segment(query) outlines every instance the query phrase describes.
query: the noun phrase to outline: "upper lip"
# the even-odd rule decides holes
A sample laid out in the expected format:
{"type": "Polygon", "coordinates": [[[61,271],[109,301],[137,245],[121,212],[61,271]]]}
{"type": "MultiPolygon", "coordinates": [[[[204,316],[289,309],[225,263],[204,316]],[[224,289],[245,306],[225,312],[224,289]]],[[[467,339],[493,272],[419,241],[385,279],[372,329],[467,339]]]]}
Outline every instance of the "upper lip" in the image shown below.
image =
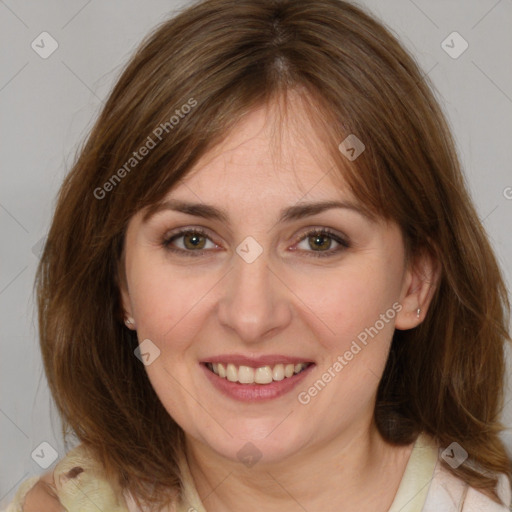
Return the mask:
{"type": "Polygon", "coordinates": [[[233,364],[237,366],[243,365],[253,367],[271,366],[279,364],[289,364],[310,363],[314,362],[306,358],[286,356],[277,354],[275,355],[263,355],[255,357],[233,354],[227,354],[225,355],[212,356],[203,360],[202,363],[220,363],[233,364]]]}

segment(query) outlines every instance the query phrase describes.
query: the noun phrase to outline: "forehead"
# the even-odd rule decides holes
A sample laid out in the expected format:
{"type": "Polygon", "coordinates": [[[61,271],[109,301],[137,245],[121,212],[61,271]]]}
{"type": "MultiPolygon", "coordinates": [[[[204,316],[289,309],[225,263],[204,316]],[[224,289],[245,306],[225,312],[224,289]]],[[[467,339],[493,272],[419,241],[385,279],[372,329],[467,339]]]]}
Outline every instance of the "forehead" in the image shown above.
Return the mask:
{"type": "Polygon", "coordinates": [[[284,115],[275,103],[252,110],[226,136],[224,140],[203,156],[169,195],[176,196],[196,194],[200,198],[235,199],[243,197],[250,198],[263,197],[297,201],[303,197],[353,199],[339,169],[330,157],[321,134],[312,125],[308,116],[298,101],[291,100],[284,115]]]}

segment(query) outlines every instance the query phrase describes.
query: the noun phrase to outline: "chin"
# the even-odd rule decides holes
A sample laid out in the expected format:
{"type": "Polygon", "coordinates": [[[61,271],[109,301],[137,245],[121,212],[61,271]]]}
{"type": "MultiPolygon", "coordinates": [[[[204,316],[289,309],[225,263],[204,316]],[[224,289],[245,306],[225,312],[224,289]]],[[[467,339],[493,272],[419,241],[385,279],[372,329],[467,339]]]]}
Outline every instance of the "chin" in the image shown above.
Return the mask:
{"type": "Polygon", "coordinates": [[[281,462],[304,448],[305,441],[297,438],[290,432],[290,425],[284,428],[276,427],[283,419],[267,421],[263,423],[245,420],[244,425],[232,425],[226,424],[225,428],[233,437],[226,434],[221,439],[217,437],[213,438],[206,437],[203,441],[221,456],[236,462],[241,462],[251,468],[256,462],[270,464],[281,462]]]}

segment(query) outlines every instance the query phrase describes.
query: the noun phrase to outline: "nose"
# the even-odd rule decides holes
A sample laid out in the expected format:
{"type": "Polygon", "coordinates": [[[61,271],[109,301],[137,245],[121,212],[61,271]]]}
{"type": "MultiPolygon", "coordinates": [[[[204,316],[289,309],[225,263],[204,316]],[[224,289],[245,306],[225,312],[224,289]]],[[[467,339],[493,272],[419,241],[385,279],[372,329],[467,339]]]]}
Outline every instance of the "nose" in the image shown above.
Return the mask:
{"type": "Polygon", "coordinates": [[[235,333],[238,339],[246,343],[256,343],[276,335],[290,324],[292,316],[292,306],[288,296],[290,292],[283,282],[278,276],[278,272],[270,268],[264,251],[256,260],[250,264],[236,254],[234,256],[234,268],[227,274],[222,291],[222,295],[218,303],[218,317],[221,325],[235,333]]]}

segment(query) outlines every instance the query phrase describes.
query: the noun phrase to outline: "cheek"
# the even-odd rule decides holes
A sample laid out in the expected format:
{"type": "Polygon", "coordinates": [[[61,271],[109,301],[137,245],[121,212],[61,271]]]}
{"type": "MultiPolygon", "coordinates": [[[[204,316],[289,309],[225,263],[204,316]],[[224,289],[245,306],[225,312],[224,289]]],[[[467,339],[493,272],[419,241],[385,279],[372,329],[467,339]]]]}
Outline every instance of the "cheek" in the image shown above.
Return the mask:
{"type": "Polygon", "coordinates": [[[362,257],[358,262],[354,257],[353,261],[338,269],[331,272],[320,272],[315,275],[308,275],[295,280],[294,289],[307,307],[303,308],[327,336],[322,337],[324,343],[343,352],[358,335],[373,327],[377,323],[380,338],[389,339],[393,332],[395,312],[392,306],[399,296],[400,287],[397,273],[385,263],[376,261],[367,261],[362,257]]]}
{"type": "Polygon", "coordinates": [[[302,389],[301,400],[314,400],[318,407],[340,412],[329,415],[325,422],[338,429],[340,421],[349,425],[372,403],[388,358],[397,309],[401,307],[397,302],[400,288],[396,272],[382,262],[378,264],[354,264],[335,274],[316,280],[315,292],[309,294],[310,300],[306,303],[316,315],[317,334],[316,339],[321,344],[325,355],[320,364],[315,381],[311,387],[302,389]],[[328,382],[324,390],[323,386],[319,381],[328,382]]]}
{"type": "Polygon", "coordinates": [[[173,350],[178,350],[192,339],[204,321],[204,311],[208,304],[208,296],[210,291],[214,291],[217,282],[219,286],[219,276],[211,272],[192,271],[186,268],[182,270],[174,267],[156,257],[141,256],[134,255],[131,270],[130,295],[137,324],[137,332],[140,340],[149,338],[163,350],[172,347],[173,350]]]}

